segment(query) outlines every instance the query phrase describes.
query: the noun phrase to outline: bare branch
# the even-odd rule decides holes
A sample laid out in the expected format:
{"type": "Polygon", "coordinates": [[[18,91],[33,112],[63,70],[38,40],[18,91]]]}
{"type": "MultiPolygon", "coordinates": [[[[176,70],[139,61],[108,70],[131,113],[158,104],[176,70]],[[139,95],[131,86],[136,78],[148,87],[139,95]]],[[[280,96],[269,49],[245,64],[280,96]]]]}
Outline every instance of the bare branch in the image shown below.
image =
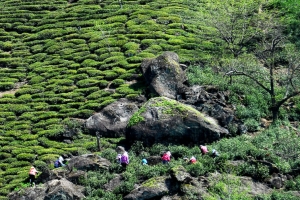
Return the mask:
{"type": "Polygon", "coordinates": [[[298,91],[295,91],[286,97],[276,103],[276,106],[279,107],[285,102],[291,98],[296,96],[300,94],[300,93],[299,89],[298,91]]]}
{"type": "Polygon", "coordinates": [[[246,73],[234,70],[233,70],[231,71],[230,71],[226,73],[225,74],[225,75],[230,76],[245,76],[249,78],[255,82],[266,91],[269,93],[272,92],[260,82],[254,77],[246,73]]]}

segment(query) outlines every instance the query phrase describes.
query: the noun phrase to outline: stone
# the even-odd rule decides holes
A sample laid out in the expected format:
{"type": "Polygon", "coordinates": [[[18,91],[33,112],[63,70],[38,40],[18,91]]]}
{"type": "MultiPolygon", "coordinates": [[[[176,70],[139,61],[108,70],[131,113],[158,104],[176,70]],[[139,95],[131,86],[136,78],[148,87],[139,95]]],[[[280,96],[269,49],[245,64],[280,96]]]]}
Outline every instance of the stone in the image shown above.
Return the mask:
{"type": "Polygon", "coordinates": [[[185,73],[182,67],[179,63],[179,57],[176,53],[172,52],[165,52],[156,58],[146,59],[142,61],[141,67],[143,75],[145,79],[146,83],[150,88],[152,92],[157,94],[161,96],[167,97],[173,99],[177,99],[177,95],[181,95],[180,91],[182,86],[184,87],[183,83],[187,80],[185,73]]]}
{"type": "Polygon", "coordinates": [[[82,170],[84,171],[102,169],[108,169],[111,164],[111,162],[106,159],[94,154],[84,154],[84,155],[72,157],[68,163],[67,167],[71,172],[75,167],[78,170],[82,170]]]}
{"type": "Polygon", "coordinates": [[[125,135],[126,131],[126,127],[129,120],[132,115],[139,109],[136,103],[128,101],[127,99],[123,98],[115,102],[111,104],[110,104],[101,110],[101,112],[97,113],[90,117],[86,120],[86,127],[90,132],[94,134],[98,131],[101,136],[114,138],[112,137],[120,137],[125,135]]]}
{"type": "Polygon", "coordinates": [[[168,143],[177,144],[197,144],[216,141],[229,134],[228,130],[220,126],[216,120],[200,112],[192,107],[166,97],[156,97],[151,99],[143,105],[143,107],[134,115],[132,117],[129,122],[126,134],[126,138],[129,142],[142,141],[145,146],[150,146],[155,143],[170,144],[168,143]]]}
{"type": "Polygon", "coordinates": [[[80,200],[85,198],[84,194],[84,188],[85,187],[76,185],[69,181],[63,178],[59,180],[56,179],[49,181],[45,183],[41,186],[37,186],[33,188],[26,188],[21,190],[17,192],[13,192],[8,195],[8,199],[11,200],[33,200],[31,199],[38,200],[55,200],[59,199],[70,200],[80,200]]]}
{"type": "Polygon", "coordinates": [[[148,180],[144,182],[137,188],[133,190],[127,195],[122,199],[127,200],[136,200],[141,199],[139,200],[155,199],[159,199],[157,198],[162,197],[165,195],[169,194],[170,191],[178,189],[178,185],[177,184],[173,182],[171,178],[166,176],[161,176],[159,177],[155,177],[148,180]]]}

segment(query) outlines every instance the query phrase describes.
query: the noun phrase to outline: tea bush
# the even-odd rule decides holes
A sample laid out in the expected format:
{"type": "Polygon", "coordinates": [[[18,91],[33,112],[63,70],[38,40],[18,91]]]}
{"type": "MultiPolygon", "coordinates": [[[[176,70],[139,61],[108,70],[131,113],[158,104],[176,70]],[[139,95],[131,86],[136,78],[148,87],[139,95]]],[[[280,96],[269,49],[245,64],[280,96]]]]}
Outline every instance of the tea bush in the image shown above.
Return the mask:
{"type": "Polygon", "coordinates": [[[211,179],[212,183],[213,184],[208,188],[209,195],[205,195],[205,199],[212,200],[223,199],[244,200],[253,200],[252,196],[248,193],[250,189],[248,189],[242,185],[241,180],[237,177],[230,175],[226,174],[222,174],[221,176],[222,177],[215,180],[211,179]]]}
{"type": "Polygon", "coordinates": [[[269,177],[269,168],[267,166],[260,164],[259,163],[254,165],[255,164],[250,164],[246,163],[246,164],[241,165],[239,171],[240,169],[239,174],[241,175],[250,176],[258,180],[264,180],[264,179],[269,177]]]}
{"type": "Polygon", "coordinates": [[[19,154],[15,157],[19,160],[28,161],[29,162],[33,162],[36,156],[34,154],[26,153],[21,153],[19,154]]]}
{"type": "Polygon", "coordinates": [[[270,194],[261,195],[256,197],[255,198],[255,199],[260,200],[295,200],[299,199],[299,197],[290,192],[276,191],[275,191],[270,194]]]}

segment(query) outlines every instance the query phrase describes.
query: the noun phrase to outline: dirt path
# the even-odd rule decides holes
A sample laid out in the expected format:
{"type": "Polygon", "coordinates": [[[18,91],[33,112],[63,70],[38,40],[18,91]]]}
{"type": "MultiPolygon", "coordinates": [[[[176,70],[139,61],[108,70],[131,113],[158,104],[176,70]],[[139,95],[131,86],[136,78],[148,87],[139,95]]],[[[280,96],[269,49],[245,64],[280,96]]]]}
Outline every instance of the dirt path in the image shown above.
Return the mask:
{"type": "Polygon", "coordinates": [[[27,82],[25,81],[23,82],[18,82],[16,83],[14,88],[10,90],[6,91],[0,92],[0,98],[4,96],[2,95],[9,94],[15,94],[21,86],[25,85],[27,82]]]}

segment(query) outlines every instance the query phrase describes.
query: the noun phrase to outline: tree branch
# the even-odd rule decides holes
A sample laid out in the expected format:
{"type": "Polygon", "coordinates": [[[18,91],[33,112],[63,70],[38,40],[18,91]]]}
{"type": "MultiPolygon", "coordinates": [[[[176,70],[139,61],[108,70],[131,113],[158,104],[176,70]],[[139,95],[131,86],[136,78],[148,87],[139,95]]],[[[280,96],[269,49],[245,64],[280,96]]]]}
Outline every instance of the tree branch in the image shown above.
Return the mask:
{"type": "Polygon", "coordinates": [[[276,107],[279,107],[285,102],[289,99],[300,94],[300,91],[294,91],[294,92],[289,95],[288,95],[284,98],[276,103],[276,107]]]}
{"type": "Polygon", "coordinates": [[[225,74],[225,75],[230,76],[245,76],[249,78],[255,82],[261,87],[269,93],[271,93],[271,90],[266,87],[260,82],[257,79],[250,75],[243,72],[238,71],[234,70],[230,71],[226,73],[225,74]]]}

